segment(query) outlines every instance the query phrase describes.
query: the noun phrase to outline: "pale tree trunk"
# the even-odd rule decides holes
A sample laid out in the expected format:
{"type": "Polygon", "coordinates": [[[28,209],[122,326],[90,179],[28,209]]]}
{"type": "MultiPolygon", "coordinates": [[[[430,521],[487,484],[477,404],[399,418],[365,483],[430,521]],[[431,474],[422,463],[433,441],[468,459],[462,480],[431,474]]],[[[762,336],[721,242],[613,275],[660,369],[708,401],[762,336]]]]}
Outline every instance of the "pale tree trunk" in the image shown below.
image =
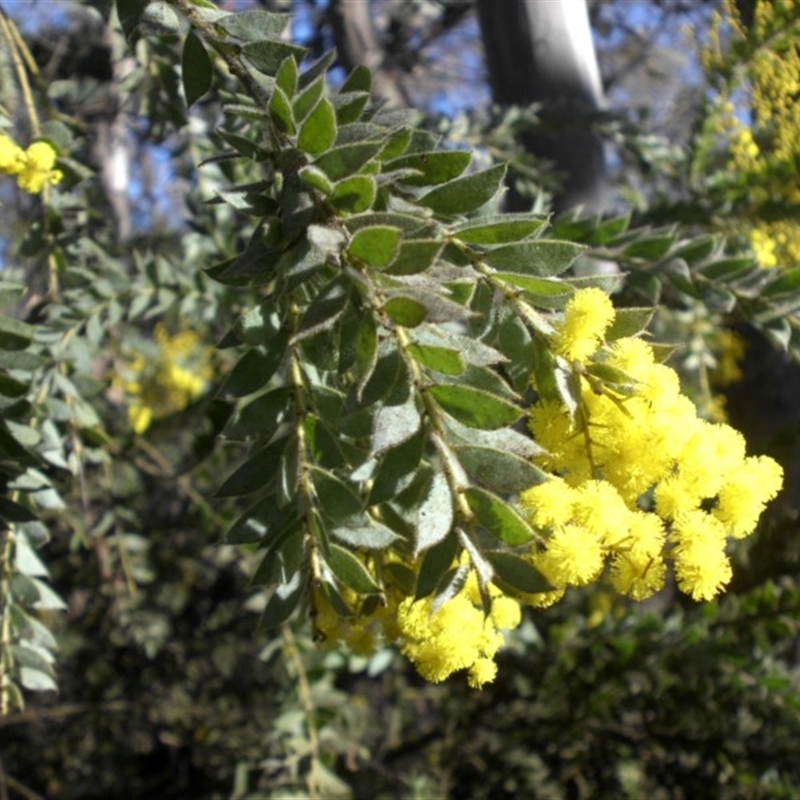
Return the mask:
{"type": "MultiPolygon", "coordinates": [[[[536,103],[542,105],[541,119],[546,132],[526,136],[523,141],[529,151],[552,162],[562,177],[563,190],[555,199],[556,211],[579,206],[590,212],[602,210],[607,200],[605,160],[601,138],[586,128],[586,114],[602,106],[603,94],[585,0],[476,0],[492,94],[497,104],[525,106],[536,103]]],[[[511,202],[520,208],[522,201],[512,193],[511,202]]]]}

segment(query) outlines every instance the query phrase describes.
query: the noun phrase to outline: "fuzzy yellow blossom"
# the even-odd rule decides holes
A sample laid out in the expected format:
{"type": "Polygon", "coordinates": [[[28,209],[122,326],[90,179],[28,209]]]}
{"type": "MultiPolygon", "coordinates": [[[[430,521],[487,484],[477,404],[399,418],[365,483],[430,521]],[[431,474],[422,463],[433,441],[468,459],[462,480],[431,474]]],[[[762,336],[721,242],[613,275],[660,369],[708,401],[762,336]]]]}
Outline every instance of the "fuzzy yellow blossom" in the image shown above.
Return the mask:
{"type": "Polygon", "coordinates": [[[402,651],[414,664],[422,677],[433,682],[440,682],[459,670],[468,670],[468,683],[476,689],[493,680],[496,673],[494,657],[504,642],[500,629],[510,629],[518,626],[521,620],[518,602],[510,598],[504,597],[496,587],[489,585],[488,592],[492,606],[488,617],[484,611],[476,577],[471,573],[462,590],[437,609],[432,598],[417,600],[409,596],[399,603],[396,613],[397,629],[402,651]]]}
{"type": "Polygon", "coordinates": [[[760,221],[750,230],[749,235],[751,247],[756,258],[761,266],[769,268],[777,266],[792,268],[800,265],[800,224],[794,219],[767,221],[760,221]]]}
{"type": "Polygon", "coordinates": [[[800,4],[786,0],[755,0],[751,25],[742,24],[735,0],[724,0],[724,15],[715,16],[709,41],[702,55],[706,69],[730,85],[729,76],[734,72],[742,77],[715,101],[718,133],[728,141],[727,171],[740,177],[736,183],[741,187],[748,206],[747,216],[753,221],[748,234],[754,255],[762,267],[795,266],[800,263],[800,227],[792,210],[800,204],[800,188],[794,178],[800,154],[800,105],[796,102],[800,89],[800,49],[797,45],[797,30],[800,23],[800,4]],[[743,88],[748,92],[751,122],[746,126],[740,119],[741,98],[734,107],[730,94],[743,88]],[[762,220],[762,207],[786,206],[785,219],[762,220]],[[734,44],[724,57],[719,47],[719,34],[723,25],[727,26],[734,44]]]}
{"type": "MultiPolygon", "coordinates": [[[[731,427],[699,419],[693,403],[681,393],[677,373],[655,360],[652,347],[638,338],[623,338],[609,345],[597,340],[593,350],[583,347],[584,363],[572,366],[581,390],[577,409],[572,413],[556,400],[538,402],[531,411],[530,431],[546,451],[534,461],[560,476],[520,494],[520,505],[543,536],[533,547],[530,558],[555,589],[533,602],[539,607],[556,601],[566,587],[583,585],[594,580],[609,566],[609,577],[615,590],[641,601],[663,587],[668,563],[672,564],[680,589],[699,601],[712,598],[730,581],[731,569],[725,550],[727,539],[747,536],[755,527],[766,503],[776,495],[782,484],[782,469],[773,459],[747,457],[744,438],[731,427]],[[624,394],[586,374],[593,360],[629,376],[624,394]]],[[[594,296],[584,303],[579,290],[574,299],[576,308],[598,307],[594,296]]],[[[560,329],[555,340],[564,342],[567,338],[560,329]]],[[[567,313],[563,326],[571,322],[567,313]]]]}
{"type": "Polygon", "coordinates": [[[728,386],[742,380],[743,375],[741,365],[746,353],[746,341],[730,329],[717,332],[715,339],[715,346],[717,361],[713,374],[713,382],[719,386],[728,386]]]}
{"type": "Polygon", "coordinates": [[[25,163],[23,168],[17,176],[17,181],[20,188],[31,194],[37,194],[42,192],[45,186],[59,184],[63,177],[61,171],[54,169],[57,155],[52,146],[45,142],[35,142],[29,146],[25,153],[25,163]]]}
{"type": "Polygon", "coordinates": [[[596,350],[614,316],[613,304],[607,294],[598,288],[590,288],[577,292],[566,305],[564,320],[554,340],[554,351],[571,361],[584,359],[596,350]]]}
{"type": "Polygon", "coordinates": [[[158,324],[153,335],[159,348],[156,360],[149,360],[140,354],[131,359],[126,366],[123,375],[114,377],[114,385],[132,398],[128,407],[129,420],[134,431],[140,434],[145,432],[155,419],[161,419],[182,410],[200,398],[207,389],[213,374],[211,359],[211,348],[202,344],[196,332],[186,331],[171,336],[164,325],[158,324]]]}
{"type": "Polygon", "coordinates": [[[764,267],[775,267],[778,263],[778,259],[776,253],[776,241],[762,228],[753,228],[750,232],[750,243],[754,254],[760,265],[764,267]]]}
{"type": "Polygon", "coordinates": [[[0,134],[0,173],[4,173],[10,175],[16,175],[20,173],[24,167],[25,159],[24,151],[6,134],[0,134]]]}
{"type": "Polygon", "coordinates": [[[30,194],[37,194],[42,192],[45,186],[58,184],[64,177],[59,170],[54,169],[57,155],[52,146],[46,142],[34,142],[24,151],[7,134],[0,134],[0,172],[16,177],[19,187],[30,194]]]}

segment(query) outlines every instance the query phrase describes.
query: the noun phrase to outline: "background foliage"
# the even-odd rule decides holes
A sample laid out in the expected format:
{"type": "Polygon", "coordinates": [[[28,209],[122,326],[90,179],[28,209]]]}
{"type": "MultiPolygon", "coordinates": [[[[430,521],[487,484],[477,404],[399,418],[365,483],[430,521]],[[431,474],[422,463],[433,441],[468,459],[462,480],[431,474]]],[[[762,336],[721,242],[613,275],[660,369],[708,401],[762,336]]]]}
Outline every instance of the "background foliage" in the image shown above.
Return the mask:
{"type": "MultiPolygon", "coordinates": [[[[758,247],[761,220],[792,220],[794,197],[768,190],[795,175],[758,93],[761,53],[794,51],[794,4],[749,28],[718,21],[721,57],[706,51],[705,77],[680,150],[624,115],[597,123],[622,149],[627,177],[618,212],[602,220],[569,215],[545,227],[543,188],[555,184],[518,144],[519,125],[536,118],[526,109],[450,122],[374,109],[366,70],[344,75],[322,52],[335,35],[323,15],[308,29],[321,61],[293,72],[292,48],[272,15],[225,17],[207,4],[119,2],[84,6],[83,41],[104,42],[100,53],[62,57],[58,30],[21,39],[4,13],[0,121],[22,142],[41,137],[57,148],[64,183],[41,198],[4,191],[5,241],[0,327],[3,568],[1,788],[21,796],[102,797],[118,793],[203,797],[464,796],[793,797],[798,791],[797,538],[795,493],[798,419],[783,390],[798,378],[784,353],[797,354],[797,272],[789,250],[773,246],[774,266],[758,247]],[[613,285],[619,308],[660,307],[650,327],[659,339],[680,345],[671,358],[701,411],[719,415],[720,366],[730,354],[732,328],[749,341],[742,381],[728,389],[727,415],[747,431],[751,447],[782,460],[789,487],[756,537],[737,546],[734,586],[721,600],[697,606],[669,590],[640,607],[592,586],[546,612],[530,613],[500,657],[500,679],[478,693],[454,680],[427,685],[389,648],[369,658],[315,643],[312,625],[283,625],[302,599],[307,563],[316,563],[333,602],[348,602],[377,578],[350,555],[365,544],[363,526],[352,523],[368,480],[385,539],[428,551],[427,591],[452,592],[453,518],[459,514],[458,469],[438,480],[452,456],[484,486],[472,550],[500,571],[510,561],[490,557],[508,530],[481,509],[536,481],[528,440],[512,430],[535,360],[535,332],[577,285],[613,285]],[[543,214],[501,220],[493,203],[505,171],[496,156],[510,157],[543,214]],[[275,505],[297,493],[322,549],[308,553],[299,522],[275,505]],[[133,149],[140,155],[127,193],[116,187],[112,155],[133,149]],[[410,340],[380,339],[373,318],[378,310],[410,331],[410,340]],[[516,315],[496,309],[497,290],[515,299],[516,315]],[[627,279],[597,274],[597,262],[620,265],[627,279]],[[775,202],[764,204],[750,190],[755,180],[775,202]],[[465,218],[481,205],[489,216],[479,224],[465,218]],[[414,512],[427,503],[431,513],[420,526],[414,512]],[[447,143],[476,148],[473,161],[447,143]],[[750,129],[759,151],[741,150],[750,129]],[[471,325],[469,341],[449,323],[471,325]],[[164,199],[168,184],[185,194],[164,199]]],[[[383,4],[389,34],[463,23],[457,4],[383,4]]]]}

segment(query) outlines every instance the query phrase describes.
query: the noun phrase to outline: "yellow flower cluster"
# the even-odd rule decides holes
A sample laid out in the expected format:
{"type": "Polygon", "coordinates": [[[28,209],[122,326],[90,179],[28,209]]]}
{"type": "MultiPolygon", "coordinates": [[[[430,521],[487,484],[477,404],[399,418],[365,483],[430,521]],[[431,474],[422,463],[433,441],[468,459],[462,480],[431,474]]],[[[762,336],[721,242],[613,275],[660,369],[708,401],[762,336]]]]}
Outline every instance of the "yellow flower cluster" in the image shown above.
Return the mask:
{"type": "Polygon", "coordinates": [[[26,192],[33,194],[41,193],[46,186],[58,184],[63,178],[61,171],[54,169],[57,155],[52,146],[46,142],[34,142],[25,151],[20,147],[6,134],[0,134],[0,174],[15,176],[19,187],[26,192]]]}
{"type": "Polygon", "coordinates": [[[800,224],[790,220],[778,220],[770,222],[760,221],[751,230],[749,236],[753,252],[762,267],[772,267],[780,265],[790,268],[800,265],[800,224]]]}
{"type": "Polygon", "coordinates": [[[701,54],[707,71],[724,74],[736,66],[735,74],[746,74],[753,123],[747,126],[728,95],[734,90],[729,88],[717,102],[719,131],[729,142],[728,167],[732,172],[746,175],[747,197],[753,221],[748,232],[753,252],[763,267],[793,267],[800,263],[800,226],[790,208],[800,205],[800,188],[796,179],[796,166],[800,161],[800,104],[796,101],[800,91],[800,4],[794,0],[757,0],[754,6],[752,23],[748,28],[741,22],[734,0],[725,0],[724,15],[717,15],[710,37],[701,54]],[[747,55],[746,63],[731,63],[731,57],[723,54],[720,44],[720,32],[725,24],[747,55]],[[761,206],[783,204],[790,207],[785,219],[770,222],[758,219],[761,206]]]}
{"type": "Polygon", "coordinates": [[[458,670],[467,669],[469,685],[477,689],[494,679],[497,669],[494,658],[504,641],[501,629],[513,629],[521,623],[520,605],[490,584],[491,609],[488,617],[483,609],[477,578],[471,572],[462,591],[435,611],[431,597],[416,601],[409,596],[398,605],[396,620],[402,651],[416,666],[422,677],[433,682],[440,682],[458,670]]]}
{"type": "Polygon", "coordinates": [[[158,324],[153,332],[159,351],[155,363],[140,353],[131,359],[123,376],[117,376],[114,381],[115,386],[133,397],[128,407],[128,415],[133,430],[140,434],[145,432],[154,420],[164,418],[183,409],[202,396],[213,376],[211,357],[212,350],[203,344],[195,332],[185,331],[172,336],[163,324],[158,324]]]}
{"type": "Polygon", "coordinates": [[[714,383],[718,386],[728,386],[742,380],[743,376],[741,365],[746,353],[746,342],[737,334],[730,330],[721,330],[716,332],[715,340],[717,363],[712,376],[714,383]]]}
{"type": "Polygon", "coordinates": [[[568,366],[580,382],[580,401],[574,415],[561,402],[539,402],[531,411],[530,427],[538,443],[548,451],[537,462],[562,477],[524,491],[520,499],[533,524],[549,533],[545,547],[531,557],[556,590],[540,600],[553,602],[567,585],[583,585],[597,578],[609,560],[611,581],[618,591],[641,600],[663,587],[667,561],[672,561],[680,589],[699,601],[714,597],[730,579],[730,564],[725,553],[726,538],[747,536],[754,528],[766,502],[776,495],[782,484],[782,469],[770,457],[746,457],[744,437],[728,426],[700,420],[691,401],[681,393],[678,376],[672,369],[656,362],[652,348],[640,338],[623,338],[607,345],[601,341],[614,316],[608,317],[609,298],[597,288],[579,291],[567,307],[564,321],[554,341],[561,353],[585,352],[588,338],[598,342],[594,352],[568,366]],[[625,377],[623,382],[609,383],[591,375],[589,360],[604,367],[601,374],[625,377]],[[596,320],[592,327],[580,322],[590,318],[596,320]]]}
{"type": "MultiPolygon", "coordinates": [[[[516,628],[522,620],[518,601],[504,595],[493,584],[487,588],[492,608],[487,616],[484,609],[476,575],[470,572],[461,591],[436,609],[432,597],[416,601],[393,587],[388,588],[383,603],[375,605],[370,612],[347,617],[338,614],[320,589],[314,590],[315,630],[324,647],[330,647],[345,643],[355,654],[366,655],[374,653],[381,634],[384,641],[400,643],[402,653],[413,662],[421,676],[432,682],[440,682],[459,670],[467,669],[469,685],[477,689],[494,679],[497,671],[494,657],[505,641],[500,631],[516,628]]],[[[357,608],[356,595],[345,588],[342,599],[357,608]]]]}

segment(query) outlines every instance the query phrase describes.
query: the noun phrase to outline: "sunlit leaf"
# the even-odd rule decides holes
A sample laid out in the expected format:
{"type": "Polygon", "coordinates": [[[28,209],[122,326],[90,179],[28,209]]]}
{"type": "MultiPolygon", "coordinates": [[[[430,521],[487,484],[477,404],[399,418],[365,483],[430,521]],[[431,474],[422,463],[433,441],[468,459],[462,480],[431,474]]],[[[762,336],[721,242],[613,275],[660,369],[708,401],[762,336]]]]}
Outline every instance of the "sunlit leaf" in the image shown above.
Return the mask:
{"type": "Polygon", "coordinates": [[[467,386],[447,385],[435,385],[427,389],[439,405],[459,422],[470,427],[489,429],[501,428],[514,423],[522,414],[522,410],[513,403],[485,391],[467,386]]]}
{"type": "Polygon", "coordinates": [[[464,492],[465,499],[481,525],[501,541],[512,546],[524,544],[531,540],[535,534],[530,526],[512,507],[495,495],[477,487],[468,487],[464,492]]]}
{"type": "Polygon", "coordinates": [[[427,493],[419,508],[417,518],[415,552],[419,553],[437,544],[444,539],[452,529],[455,518],[452,493],[446,477],[443,473],[435,473],[427,493]]]}
{"type": "Polygon", "coordinates": [[[507,169],[506,165],[499,165],[476,173],[450,181],[434,189],[422,197],[419,202],[441,214],[450,215],[465,214],[475,211],[497,195],[501,188],[507,169]]]}

